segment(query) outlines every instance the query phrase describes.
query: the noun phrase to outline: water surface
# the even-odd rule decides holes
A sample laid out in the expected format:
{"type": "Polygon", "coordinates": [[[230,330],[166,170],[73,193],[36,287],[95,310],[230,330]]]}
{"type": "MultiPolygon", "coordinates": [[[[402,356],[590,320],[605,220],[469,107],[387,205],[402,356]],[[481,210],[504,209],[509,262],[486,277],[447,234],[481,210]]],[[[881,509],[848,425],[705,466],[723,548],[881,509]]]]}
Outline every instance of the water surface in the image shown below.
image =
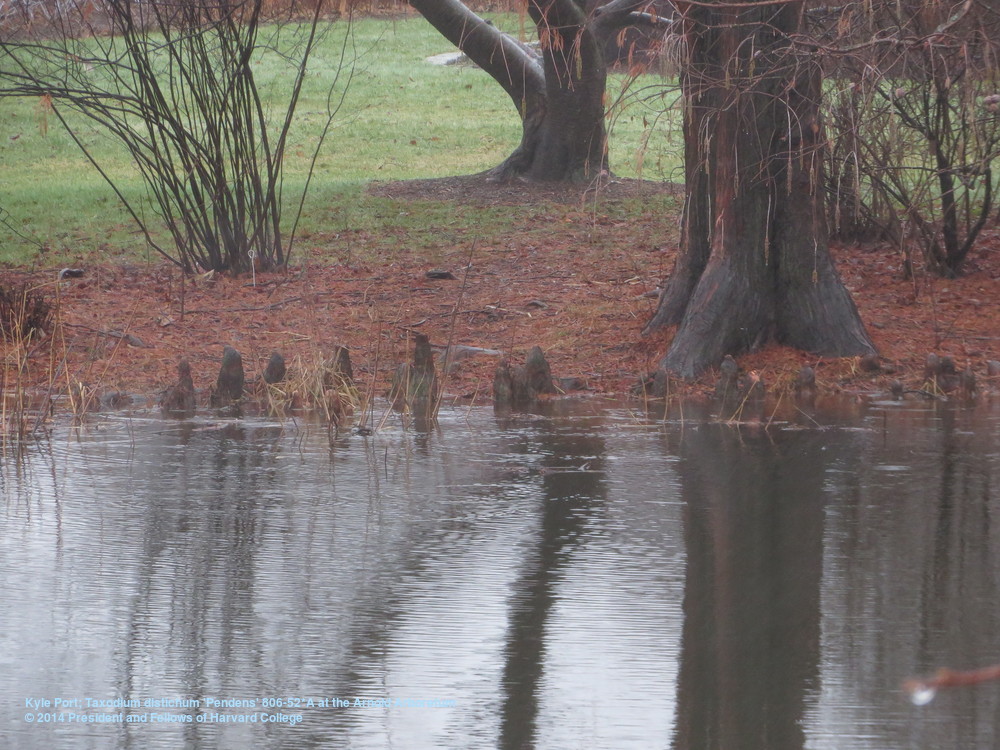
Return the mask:
{"type": "Polygon", "coordinates": [[[794,412],[789,422],[735,425],[689,410],[654,419],[602,405],[564,403],[544,414],[499,416],[487,409],[446,411],[430,434],[390,425],[373,436],[345,435],[333,440],[309,424],[210,418],[170,422],[133,414],[103,417],[80,429],[60,428],[19,463],[4,466],[0,549],[0,746],[23,748],[607,748],[884,750],[994,747],[1000,711],[1000,685],[951,691],[919,709],[899,690],[903,679],[945,667],[968,668],[1000,662],[1000,523],[1000,412],[990,408],[852,403],[824,414],[794,412]]]}

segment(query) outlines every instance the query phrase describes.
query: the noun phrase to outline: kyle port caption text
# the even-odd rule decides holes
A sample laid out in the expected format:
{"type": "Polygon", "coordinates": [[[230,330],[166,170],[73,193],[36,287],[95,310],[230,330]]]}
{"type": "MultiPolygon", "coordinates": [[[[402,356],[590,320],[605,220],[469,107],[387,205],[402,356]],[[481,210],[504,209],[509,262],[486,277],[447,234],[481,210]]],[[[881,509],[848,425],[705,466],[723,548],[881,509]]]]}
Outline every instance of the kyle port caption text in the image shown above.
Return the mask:
{"type": "Polygon", "coordinates": [[[456,706],[455,700],[434,698],[298,697],[227,698],[211,697],[195,699],[171,698],[134,698],[26,697],[24,701],[24,722],[38,724],[64,723],[93,724],[182,724],[186,723],[215,724],[274,724],[292,727],[302,724],[306,717],[304,711],[311,709],[414,709],[447,708],[456,706]]]}

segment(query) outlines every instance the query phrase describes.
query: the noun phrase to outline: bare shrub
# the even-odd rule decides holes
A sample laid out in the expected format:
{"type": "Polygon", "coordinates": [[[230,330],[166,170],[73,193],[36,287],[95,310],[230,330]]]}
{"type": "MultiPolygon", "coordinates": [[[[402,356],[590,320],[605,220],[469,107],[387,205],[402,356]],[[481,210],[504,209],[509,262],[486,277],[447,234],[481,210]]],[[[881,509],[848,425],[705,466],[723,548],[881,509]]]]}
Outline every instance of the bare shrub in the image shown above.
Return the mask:
{"type": "Polygon", "coordinates": [[[926,268],[947,277],[959,274],[994,205],[998,179],[993,166],[1000,153],[1000,89],[997,78],[997,58],[1000,47],[1000,13],[990,5],[963,0],[935,2],[897,1],[847,4],[815,20],[820,40],[812,44],[824,55],[833,90],[827,97],[826,120],[832,137],[828,168],[831,224],[841,235],[881,235],[893,238],[904,251],[908,271],[913,269],[912,247],[919,247],[926,268]]]}
{"type": "MultiPolygon", "coordinates": [[[[286,238],[281,220],[284,152],[311,55],[324,32],[321,0],[302,7],[282,3],[280,17],[266,15],[265,0],[202,2],[198,0],[65,0],[40,24],[0,32],[0,95],[40,96],[113,189],[154,249],[186,270],[248,270],[252,265],[264,268],[286,264],[294,233],[294,225],[286,238]],[[64,119],[63,108],[78,111],[124,145],[143,179],[154,216],[128,199],[110,174],[96,161],[83,136],[64,119]],[[264,60],[288,68],[290,84],[271,100],[259,87],[255,68],[264,60]],[[161,247],[154,239],[150,222],[159,219],[169,232],[174,247],[161,247]],[[308,22],[299,22],[303,10],[309,10],[308,22]]],[[[340,69],[333,73],[324,136],[339,104],[333,93],[340,69]]]]}

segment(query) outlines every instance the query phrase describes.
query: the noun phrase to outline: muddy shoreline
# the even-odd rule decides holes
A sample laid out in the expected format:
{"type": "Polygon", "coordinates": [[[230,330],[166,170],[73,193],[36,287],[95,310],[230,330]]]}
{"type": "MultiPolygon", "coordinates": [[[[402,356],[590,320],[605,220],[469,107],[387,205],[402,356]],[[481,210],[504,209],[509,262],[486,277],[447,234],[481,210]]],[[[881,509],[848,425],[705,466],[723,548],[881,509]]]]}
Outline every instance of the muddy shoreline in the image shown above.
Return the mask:
{"type": "MultiPolygon", "coordinates": [[[[5,391],[52,395],[138,393],[154,398],[176,382],[178,361],[188,359],[200,405],[216,380],[224,346],[240,352],[250,384],[259,379],[274,351],[284,356],[290,380],[316,370],[340,345],[349,348],[360,392],[384,396],[394,367],[410,358],[415,334],[426,334],[439,357],[449,344],[481,353],[451,359],[441,382],[447,399],[462,404],[490,402],[494,371],[503,358],[520,363],[532,346],[542,348],[556,378],[578,379],[581,396],[634,397],[636,385],[655,369],[668,347],[672,329],[643,338],[640,331],[655,309],[658,285],[668,276],[678,250],[662,220],[613,221],[605,218],[571,189],[524,186],[502,190],[480,179],[467,177],[369,185],[369,191],[399,201],[443,201],[459,210],[465,205],[510,206],[511,232],[491,239],[443,235],[438,248],[410,248],[403,234],[394,247],[358,231],[305,238],[287,270],[243,276],[220,274],[185,275],[168,263],[130,264],[96,263],[86,254],[70,261],[83,275],[60,278],[61,267],[0,269],[0,285],[30,289],[52,301],[54,324],[46,337],[22,341],[5,336],[5,391]],[[537,207],[565,203],[558,209],[518,212],[532,200],[537,207]],[[366,254],[351,252],[367,244],[366,254]]],[[[991,374],[989,361],[1000,361],[1000,225],[985,228],[961,278],[946,280],[926,274],[904,279],[900,253],[886,246],[833,244],[835,262],[881,355],[875,360],[829,359],[775,345],[736,358],[741,377],[758,377],[772,396],[794,395],[804,367],[812,368],[816,394],[902,394],[908,398],[959,398],[963,385],[947,372],[936,378],[926,370],[929,354],[954,363],[955,374],[974,373],[976,398],[990,398],[1000,390],[1000,378],[991,374]]],[[[671,382],[671,395],[712,397],[720,377],[717,369],[692,382],[671,382]]],[[[603,199],[619,201],[640,191],[676,193],[678,186],[619,181],[603,199]]]]}

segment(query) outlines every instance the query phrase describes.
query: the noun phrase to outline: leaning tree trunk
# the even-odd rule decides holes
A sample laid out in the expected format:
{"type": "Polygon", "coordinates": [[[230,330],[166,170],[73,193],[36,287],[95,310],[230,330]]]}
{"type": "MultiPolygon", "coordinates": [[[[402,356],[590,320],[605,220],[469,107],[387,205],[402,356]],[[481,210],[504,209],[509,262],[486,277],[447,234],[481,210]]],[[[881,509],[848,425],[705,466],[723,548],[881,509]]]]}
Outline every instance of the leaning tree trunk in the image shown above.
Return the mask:
{"type": "Polygon", "coordinates": [[[787,38],[801,23],[802,3],[754,3],[691,4],[682,18],[689,57],[683,74],[685,155],[687,187],[682,252],[646,332],[668,325],[679,325],[660,370],[689,378],[718,363],[727,354],[738,354],[772,341],[835,357],[874,352],[874,347],[831,260],[821,199],[821,131],[818,116],[821,80],[817,64],[794,55],[787,38]]]}
{"type": "Polygon", "coordinates": [[[527,157],[527,164],[514,172],[538,180],[578,180],[592,178],[607,169],[607,139],[604,122],[604,100],[606,85],[606,66],[601,44],[588,26],[584,10],[571,0],[530,0],[528,10],[539,32],[545,83],[544,106],[533,114],[538,126],[525,131],[521,145],[508,161],[492,171],[501,178],[513,163],[527,157]]]}
{"type": "Polygon", "coordinates": [[[590,25],[591,16],[574,0],[529,0],[528,9],[541,40],[541,58],[479,16],[458,0],[410,0],[412,7],[504,88],[522,118],[522,140],[513,153],[487,174],[498,180],[523,179],[546,181],[579,181],[591,179],[607,169],[607,140],[604,119],[604,99],[606,83],[606,65],[602,50],[603,36],[599,34],[612,27],[608,22],[590,25]]]}

